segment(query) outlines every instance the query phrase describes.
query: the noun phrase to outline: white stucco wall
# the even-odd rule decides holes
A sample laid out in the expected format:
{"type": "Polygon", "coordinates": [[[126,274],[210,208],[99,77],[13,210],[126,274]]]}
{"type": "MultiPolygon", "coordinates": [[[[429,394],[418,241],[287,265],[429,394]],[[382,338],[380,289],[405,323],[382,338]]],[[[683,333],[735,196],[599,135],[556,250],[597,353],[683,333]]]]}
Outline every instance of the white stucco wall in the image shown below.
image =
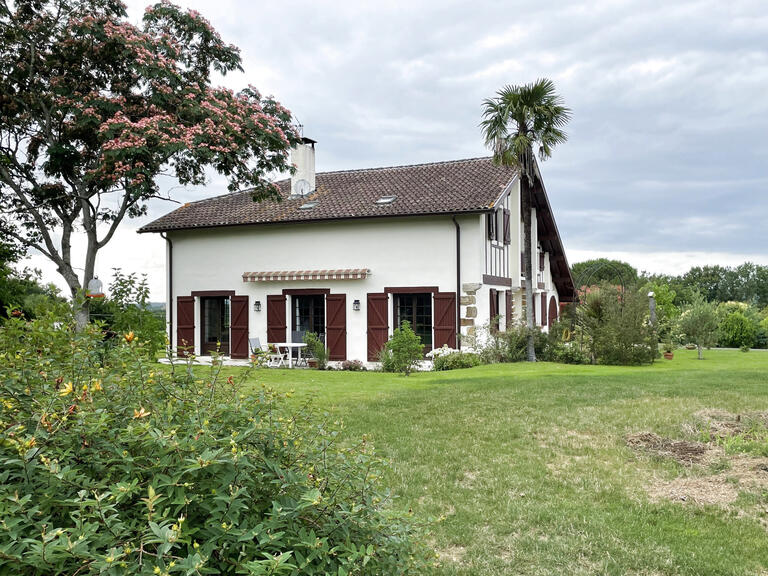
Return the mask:
{"type": "MultiPolygon", "coordinates": [[[[384,292],[385,287],[436,286],[440,292],[456,292],[456,229],[450,216],[377,220],[356,220],[315,223],[224,228],[169,233],[173,246],[173,292],[171,296],[174,318],[173,339],[176,347],[176,297],[190,295],[191,291],[230,290],[249,296],[249,336],[267,344],[267,294],[281,294],[283,289],[320,288],[346,294],[347,338],[347,358],[365,361],[367,356],[367,293],[384,292]],[[242,282],[243,272],[288,270],[368,268],[372,274],[365,280],[276,282],[242,282]],[[353,311],[354,300],[360,300],[360,311],[353,311]],[[261,301],[261,312],[254,312],[254,303],[261,301]]],[[[462,282],[482,282],[482,266],[483,220],[478,215],[457,216],[461,229],[462,282]]],[[[199,353],[199,306],[196,302],[196,348],[199,353]]],[[[285,310],[290,316],[290,296],[285,310]]],[[[290,339],[290,317],[288,317],[288,338],[290,339]]],[[[392,328],[390,295],[390,334],[392,328]]]]}

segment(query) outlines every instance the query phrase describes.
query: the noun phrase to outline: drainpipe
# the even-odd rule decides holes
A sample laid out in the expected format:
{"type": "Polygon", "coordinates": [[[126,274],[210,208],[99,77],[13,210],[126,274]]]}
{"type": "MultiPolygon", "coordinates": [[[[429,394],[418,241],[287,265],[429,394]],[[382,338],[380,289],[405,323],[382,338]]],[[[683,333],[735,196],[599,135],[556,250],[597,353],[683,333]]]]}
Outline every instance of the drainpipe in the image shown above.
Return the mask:
{"type": "Polygon", "coordinates": [[[165,232],[161,232],[160,236],[165,239],[168,245],[168,297],[167,301],[168,303],[169,325],[168,330],[169,346],[169,350],[172,350],[173,338],[173,256],[173,244],[171,240],[165,232]]]}
{"type": "Polygon", "coordinates": [[[456,215],[452,215],[452,220],[455,226],[456,232],[456,330],[457,332],[456,337],[457,349],[461,349],[461,342],[460,338],[461,334],[460,314],[461,306],[460,302],[461,294],[461,255],[460,251],[461,245],[461,229],[459,224],[456,219],[456,215]]]}

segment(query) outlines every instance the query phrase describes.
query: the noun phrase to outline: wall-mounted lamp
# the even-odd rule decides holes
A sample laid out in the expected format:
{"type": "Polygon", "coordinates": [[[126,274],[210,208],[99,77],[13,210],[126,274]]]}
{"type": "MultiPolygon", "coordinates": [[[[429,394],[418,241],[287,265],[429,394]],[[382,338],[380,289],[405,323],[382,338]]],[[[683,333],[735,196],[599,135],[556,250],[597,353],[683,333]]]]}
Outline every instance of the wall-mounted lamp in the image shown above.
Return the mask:
{"type": "Polygon", "coordinates": [[[361,300],[357,299],[353,301],[353,310],[356,311],[360,311],[360,301],[361,300]]]}
{"type": "Polygon", "coordinates": [[[261,302],[258,300],[257,299],[254,303],[254,311],[256,312],[260,312],[261,310],[261,302]]]}

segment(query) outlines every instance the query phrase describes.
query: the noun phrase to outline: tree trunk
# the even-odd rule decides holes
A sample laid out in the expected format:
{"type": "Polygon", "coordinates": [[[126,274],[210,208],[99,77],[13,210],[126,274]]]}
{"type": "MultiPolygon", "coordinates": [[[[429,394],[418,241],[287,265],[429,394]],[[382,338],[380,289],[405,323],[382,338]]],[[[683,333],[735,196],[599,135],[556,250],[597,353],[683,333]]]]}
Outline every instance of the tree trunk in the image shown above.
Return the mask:
{"type": "Polygon", "coordinates": [[[77,299],[73,300],[73,301],[77,307],[75,311],[76,331],[80,332],[87,326],[89,322],[90,316],[89,317],[90,311],[89,302],[87,297],[78,307],[77,299]]]}
{"type": "Polygon", "coordinates": [[[698,355],[698,359],[701,360],[703,359],[703,346],[699,345],[697,345],[698,355]]]}
{"type": "Polygon", "coordinates": [[[532,186],[527,177],[523,176],[520,180],[521,192],[521,207],[523,219],[523,233],[524,237],[523,260],[523,266],[525,278],[526,313],[527,339],[527,360],[530,362],[536,362],[534,332],[533,305],[535,306],[533,291],[533,270],[531,254],[532,252],[532,221],[531,217],[532,201],[532,186]]]}

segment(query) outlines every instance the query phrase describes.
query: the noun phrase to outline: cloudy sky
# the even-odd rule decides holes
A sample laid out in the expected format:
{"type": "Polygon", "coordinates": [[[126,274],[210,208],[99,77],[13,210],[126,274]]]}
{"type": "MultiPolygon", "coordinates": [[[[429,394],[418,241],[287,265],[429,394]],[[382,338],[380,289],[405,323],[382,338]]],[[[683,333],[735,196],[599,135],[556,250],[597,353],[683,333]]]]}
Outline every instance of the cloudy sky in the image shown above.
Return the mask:
{"type": "MultiPolygon", "coordinates": [[[[305,134],[317,140],[317,171],[438,161],[486,155],[478,126],[482,100],[506,84],[518,84],[549,76],[573,113],[568,139],[541,168],[570,262],[601,256],[622,258],[642,270],[678,273],[701,263],[732,265],[748,260],[768,265],[768,197],[768,13],[764,1],[718,1],[491,2],[413,1],[253,2],[246,0],[199,0],[180,2],[203,13],[227,41],[242,47],[244,73],[226,76],[221,82],[237,90],[249,83],[278,98],[305,125],[305,134]]],[[[98,268],[105,279],[111,266],[149,274],[153,300],[164,300],[164,242],[155,235],[136,235],[137,226],[174,208],[170,203],[153,204],[149,219],[128,222],[100,257],[98,268]]],[[[174,188],[173,197],[183,202],[226,192],[224,182],[213,175],[209,186],[201,189],[174,188]]],[[[128,0],[130,19],[138,24],[147,0],[128,0]]],[[[40,258],[32,258],[48,280],[57,281],[55,274],[40,258]]]]}

